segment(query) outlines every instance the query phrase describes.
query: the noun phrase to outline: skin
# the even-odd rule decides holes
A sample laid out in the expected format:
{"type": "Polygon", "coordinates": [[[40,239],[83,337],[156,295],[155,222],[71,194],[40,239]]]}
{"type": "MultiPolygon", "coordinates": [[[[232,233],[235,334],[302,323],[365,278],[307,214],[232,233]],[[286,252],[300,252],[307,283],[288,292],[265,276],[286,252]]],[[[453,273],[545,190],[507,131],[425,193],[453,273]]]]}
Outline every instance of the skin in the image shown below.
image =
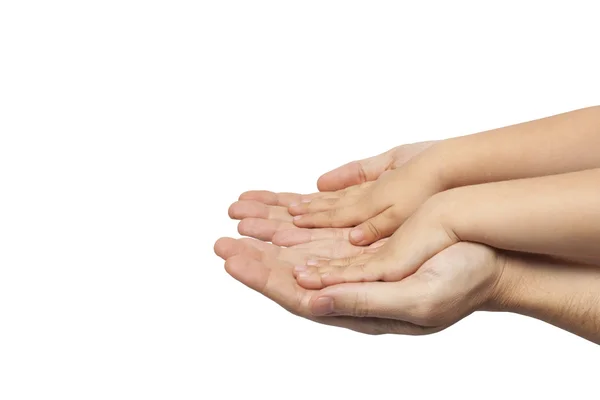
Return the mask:
{"type": "Polygon", "coordinates": [[[600,281],[600,269],[561,263],[551,260],[500,252],[484,245],[465,243],[453,245],[430,259],[413,276],[398,282],[345,283],[320,290],[307,289],[299,285],[294,277],[293,259],[300,257],[253,246],[260,241],[222,238],[215,245],[215,253],[225,260],[225,270],[237,280],[274,301],[290,312],[316,322],[342,327],[369,334],[391,333],[417,335],[436,332],[445,329],[476,310],[516,312],[546,321],[600,344],[600,304],[596,290],[600,281]]]}
{"type": "Polygon", "coordinates": [[[350,229],[329,228],[323,229],[307,229],[299,228],[292,223],[293,216],[288,211],[288,207],[292,207],[318,199],[325,200],[354,193],[355,191],[367,188],[370,182],[377,180],[381,175],[399,168],[437,142],[429,141],[398,146],[377,156],[351,162],[326,173],[319,178],[317,183],[320,193],[305,195],[294,193],[276,193],[268,191],[249,191],[242,194],[237,202],[231,205],[229,212],[230,218],[241,220],[238,229],[240,234],[275,243],[282,246],[290,246],[317,240],[349,239],[350,229]]]}
{"type": "Polygon", "coordinates": [[[451,139],[435,143],[411,158],[399,168],[384,174],[371,185],[346,189],[304,202],[290,204],[289,211],[295,218],[292,223],[301,228],[344,227],[356,227],[349,233],[351,242],[358,245],[365,245],[390,235],[426,200],[437,193],[453,188],[483,183],[542,176],[571,172],[600,167],[600,158],[597,151],[600,146],[600,107],[597,106],[481,133],[451,139]]]}
{"type": "Polygon", "coordinates": [[[307,259],[302,262],[357,256],[383,245],[386,239],[377,242],[369,246],[356,246],[349,242],[348,237],[350,229],[325,228],[321,229],[307,229],[299,228],[291,223],[292,217],[282,205],[303,198],[301,195],[289,193],[276,193],[265,191],[251,191],[241,195],[239,200],[231,205],[229,209],[229,214],[231,218],[240,220],[238,230],[240,234],[265,241],[269,241],[278,246],[286,246],[293,250],[306,250],[307,259]]]}
{"type": "Polygon", "coordinates": [[[600,264],[600,202],[598,196],[600,168],[578,172],[542,177],[461,187],[438,194],[429,200],[391,236],[376,254],[366,254],[308,264],[317,266],[298,266],[298,281],[303,287],[315,289],[344,282],[382,281],[399,281],[416,272],[422,264],[435,255],[459,242],[476,242],[502,249],[555,256],[585,263],[600,264]]]}
{"type": "Polygon", "coordinates": [[[383,174],[388,171],[392,171],[404,165],[416,156],[433,145],[436,141],[421,142],[403,145],[394,148],[376,156],[357,161],[351,162],[326,173],[318,179],[317,184],[319,191],[324,192],[330,192],[345,189],[349,187],[376,180],[383,174]]]}

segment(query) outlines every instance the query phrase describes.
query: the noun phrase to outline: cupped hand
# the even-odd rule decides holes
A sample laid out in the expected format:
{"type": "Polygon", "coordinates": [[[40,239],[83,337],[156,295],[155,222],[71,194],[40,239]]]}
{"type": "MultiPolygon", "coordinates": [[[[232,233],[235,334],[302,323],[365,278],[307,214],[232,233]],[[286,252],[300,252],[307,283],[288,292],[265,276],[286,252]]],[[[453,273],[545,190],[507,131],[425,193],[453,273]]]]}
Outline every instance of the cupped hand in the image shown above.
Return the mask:
{"type": "Polygon", "coordinates": [[[378,179],[384,172],[393,170],[403,165],[411,159],[435,143],[435,141],[428,141],[398,146],[390,150],[376,156],[357,161],[351,162],[326,173],[319,178],[317,184],[319,190],[323,192],[331,192],[378,179]]]}
{"type": "Polygon", "coordinates": [[[288,206],[289,214],[294,215],[293,223],[301,228],[348,227],[355,227],[350,234],[351,242],[358,245],[366,245],[390,235],[428,198],[444,189],[436,159],[426,151],[415,157],[398,169],[385,173],[374,182],[356,186],[332,193],[326,197],[316,198],[288,206]]]}
{"type": "Polygon", "coordinates": [[[215,245],[215,253],[226,260],[225,267],[227,272],[237,280],[274,301],[292,313],[320,323],[343,327],[369,334],[391,333],[416,335],[436,332],[447,327],[481,307],[493,296],[494,290],[502,274],[503,264],[500,257],[491,249],[482,245],[463,243],[453,246],[431,259],[415,274],[400,282],[380,282],[338,285],[318,291],[304,288],[298,284],[293,274],[293,264],[256,247],[246,240],[222,238],[215,245]]]}
{"type": "Polygon", "coordinates": [[[348,257],[359,255],[383,244],[384,240],[375,243],[370,246],[355,246],[348,241],[349,229],[332,228],[314,229],[298,228],[290,222],[292,218],[285,207],[279,205],[291,201],[297,201],[302,195],[287,193],[275,193],[262,191],[242,193],[241,199],[229,207],[229,217],[241,220],[237,227],[240,234],[265,241],[269,241],[279,246],[285,246],[312,254],[313,258],[309,261],[314,263],[315,260],[348,257]]]}
{"type": "Polygon", "coordinates": [[[428,200],[381,246],[377,254],[361,254],[354,256],[308,263],[304,266],[298,266],[300,273],[298,277],[299,283],[306,288],[316,289],[328,286],[352,282],[399,281],[416,272],[428,260],[441,251],[459,242],[460,238],[455,234],[447,223],[446,217],[452,208],[455,201],[452,190],[435,195],[428,200]]]}
{"type": "Polygon", "coordinates": [[[340,316],[371,317],[403,320],[416,325],[440,330],[453,324],[478,309],[488,309],[490,304],[495,303],[495,297],[506,289],[500,289],[505,263],[505,257],[492,248],[478,244],[463,242],[449,247],[425,262],[417,272],[400,281],[394,282],[376,282],[348,283],[331,286],[314,293],[309,303],[313,315],[326,316],[340,316]]]}
{"type": "Polygon", "coordinates": [[[317,240],[334,239],[348,239],[349,229],[302,229],[295,226],[292,222],[292,217],[286,208],[291,204],[327,196],[327,193],[317,193],[305,195],[293,193],[276,193],[268,191],[248,191],[239,196],[239,200],[233,203],[229,209],[229,217],[240,221],[238,228],[238,232],[243,235],[256,238],[265,241],[273,241],[276,245],[289,246],[317,240]]]}

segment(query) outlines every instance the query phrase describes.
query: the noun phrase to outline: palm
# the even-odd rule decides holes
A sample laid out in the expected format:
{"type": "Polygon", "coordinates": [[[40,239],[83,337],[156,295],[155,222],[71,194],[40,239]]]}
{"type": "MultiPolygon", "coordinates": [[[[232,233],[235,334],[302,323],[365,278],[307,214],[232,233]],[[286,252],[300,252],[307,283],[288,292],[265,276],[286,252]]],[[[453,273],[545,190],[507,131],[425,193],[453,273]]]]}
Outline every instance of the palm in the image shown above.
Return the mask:
{"type": "Polygon", "coordinates": [[[416,273],[401,281],[335,285],[318,291],[304,288],[298,285],[293,273],[293,264],[275,256],[273,249],[269,247],[261,249],[260,241],[245,239],[237,240],[223,237],[215,245],[215,252],[226,261],[226,271],[241,282],[276,302],[292,313],[320,323],[343,327],[365,333],[427,334],[445,329],[481,307],[489,299],[502,272],[503,266],[495,251],[486,246],[470,243],[459,243],[448,248],[426,262],[416,273]],[[342,313],[337,316],[314,317],[310,309],[312,301],[321,296],[330,296],[334,293],[346,292],[353,299],[359,297],[357,289],[378,292],[372,294],[374,300],[369,309],[351,306],[348,314],[342,313]]]}
{"type": "Polygon", "coordinates": [[[397,333],[412,334],[421,334],[434,332],[439,329],[418,326],[411,323],[393,319],[345,317],[314,317],[310,311],[310,301],[319,291],[305,289],[297,284],[293,274],[293,264],[284,260],[285,257],[277,256],[284,253],[273,248],[277,246],[250,239],[240,239],[222,238],[215,243],[215,252],[222,258],[226,260],[225,267],[228,273],[239,281],[274,301],[290,312],[316,322],[334,326],[343,327],[367,334],[397,333]]]}
{"type": "Polygon", "coordinates": [[[238,230],[240,234],[255,238],[264,241],[269,241],[278,246],[267,246],[270,252],[278,252],[278,256],[289,262],[305,262],[310,259],[330,259],[351,257],[359,255],[368,249],[378,247],[382,242],[373,244],[369,247],[355,246],[348,241],[350,228],[305,229],[296,227],[292,222],[292,217],[289,213],[286,206],[293,202],[301,201],[302,195],[289,193],[275,193],[263,191],[246,192],[229,208],[229,217],[240,220],[238,230]]]}

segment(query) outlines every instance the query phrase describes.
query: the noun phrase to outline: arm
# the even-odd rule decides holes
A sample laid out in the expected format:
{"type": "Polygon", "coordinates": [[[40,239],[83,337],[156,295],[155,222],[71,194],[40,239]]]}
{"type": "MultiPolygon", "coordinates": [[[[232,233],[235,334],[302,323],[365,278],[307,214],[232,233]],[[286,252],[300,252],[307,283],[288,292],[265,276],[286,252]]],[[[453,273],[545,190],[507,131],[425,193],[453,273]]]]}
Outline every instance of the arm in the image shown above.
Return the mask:
{"type": "Polygon", "coordinates": [[[305,274],[298,279],[301,285],[315,289],[346,282],[377,281],[396,281],[404,279],[417,271],[427,260],[447,248],[459,242],[475,242],[507,250],[552,255],[587,263],[600,264],[600,168],[565,174],[461,187],[437,194],[424,203],[390,238],[376,255],[364,254],[345,259],[320,261],[308,268],[305,274]]]}
{"type": "Polygon", "coordinates": [[[294,225],[302,227],[344,227],[358,225],[349,236],[354,244],[364,245],[390,235],[427,199],[437,193],[448,189],[482,183],[550,175],[600,167],[600,157],[597,150],[600,146],[600,107],[592,107],[543,119],[472,135],[447,140],[435,144],[399,168],[368,186],[354,190],[351,195],[341,193],[336,199],[316,200],[290,208],[290,213],[299,216],[294,225]]]}
{"type": "Polygon", "coordinates": [[[600,106],[595,106],[532,121],[475,134],[444,140],[431,148],[430,158],[439,160],[441,178],[445,189],[482,183],[558,174],[600,167],[600,106]]]}
{"type": "Polygon", "coordinates": [[[283,257],[263,246],[255,247],[252,241],[223,238],[214,245],[216,253],[226,260],[225,269],[236,279],[279,304],[290,312],[320,323],[343,327],[371,334],[391,333],[416,335],[437,332],[453,324],[476,310],[514,312],[543,320],[600,344],[600,268],[592,268],[516,254],[506,254],[485,246],[471,243],[459,243],[441,252],[426,262],[415,274],[399,282],[379,282],[335,285],[319,291],[309,290],[297,285],[292,273],[293,258],[283,257]]]}
{"type": "Polygon", "coordinates": [[[537,178],[526,179],[463,187],[440,194],[434,208],[439,208],[439,219],[454,240],[479,242],[503,249],[560,256],[583,261],[600,262],[600,168],[584,171],[537,178]]]}
{"type": "Polygon", "coordinates": [[[487,306],[490,311],[506,311],[526,315],[546,322],[585,338],[600,345],[600,268],[585,266],[532,256],[516,255],[510,255],[507,259],[503,274],[494,294],[487,306]]]}

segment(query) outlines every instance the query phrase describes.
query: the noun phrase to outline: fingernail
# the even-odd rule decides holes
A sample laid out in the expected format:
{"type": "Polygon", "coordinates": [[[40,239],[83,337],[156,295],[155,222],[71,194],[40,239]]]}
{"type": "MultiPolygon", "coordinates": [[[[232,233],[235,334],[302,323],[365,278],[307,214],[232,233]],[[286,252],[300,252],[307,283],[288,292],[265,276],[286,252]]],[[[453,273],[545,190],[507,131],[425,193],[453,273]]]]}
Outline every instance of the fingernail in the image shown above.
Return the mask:
{"type": "Polygon", "coordinates": [[[299,203],[295,202],[290,204],[289,203],[289,207],[295,207],[299,205],[299,203]]]}
{"type": "Polygon", "coordinates": [[[313,200],[305,199],[300,201],[302,202],[300,203],[309,203],[313,200]]]}
{"type": "Polygon", "coordinates": [[[316,260],[311,260],[313,259],[306,261],[306,265],[311,266],[316,266],[318,265],[318,261],[316,260]]]}
{"type": "Polygon", "coordinates": [[[296,221],[302,218],[302,215],[297,215],[299,216],[295,216],[294,215],[293,220],[296,221]]]}
{"type": "Polygon", "coordinates": [[[350,231],[350,238],[355,242],[360,242],[364,239],[364,235],[362,231],[363,230],[357,229],[350,231]]]}
{"type": "Polygon", "coordinates": [[[320,316],[332,314],[334,310],[333,303],[333,299],[329,297],[323,297],[316,299],[311,308],[311,312],[315,315],[320,316]]]}
{"type": "Polygon", "coordinates": [[[299,272],[306,271],[308,267],[304,265],[298,265],[294,266],[294,272],[299,272]]]}
{"type": "Polygon", "coordinates": [[[299,272],[298,274],[298,278],[307,278],[311,275],[310,272],[304,271],[303,272],[299,272]]]}

